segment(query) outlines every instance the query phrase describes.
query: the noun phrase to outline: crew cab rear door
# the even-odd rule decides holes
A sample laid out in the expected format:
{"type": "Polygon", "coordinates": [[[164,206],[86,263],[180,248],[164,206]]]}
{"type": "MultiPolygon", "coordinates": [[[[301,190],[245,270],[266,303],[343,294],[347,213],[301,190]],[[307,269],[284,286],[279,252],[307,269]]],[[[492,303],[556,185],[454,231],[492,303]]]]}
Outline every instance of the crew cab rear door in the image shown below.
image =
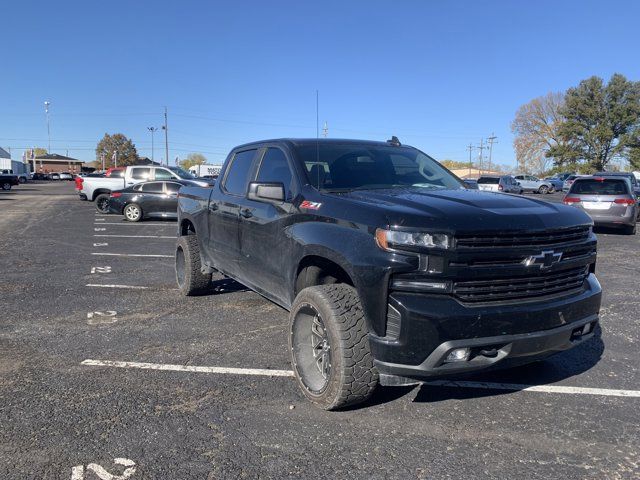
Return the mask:
{"type": "Polygon", "coordinates": [[[270,203],[242,198],[240,206],[240,230],[241,260],[240,268],[242,273],[241,280],[256,289],[272,296],[284,303],[288,302],[287,261],[290,256],[288,237],[286,235],[286,227],[291,223],[293,208],[292,202],[300,188],[293,173],[293,166],[285,151],[274,146],[262,151],[258,158],[258,167],[252,181],[268,183],[278,182],[284,185],[285,201],[281,203],[270,203]]]}
{"type": "Polygon", "coordinates": [[[208,207],[208,241],[205,247],[207,256],[212,259],[215,267],[234,276],[240,276],[239,266],[240,261],[239,215],[242,202],[246,195],[249,182],[255,171],[254,159],[258,150],[254,148],[235,152],[226,167],[222,181],[217,182],[211,195],[208,207]]]}

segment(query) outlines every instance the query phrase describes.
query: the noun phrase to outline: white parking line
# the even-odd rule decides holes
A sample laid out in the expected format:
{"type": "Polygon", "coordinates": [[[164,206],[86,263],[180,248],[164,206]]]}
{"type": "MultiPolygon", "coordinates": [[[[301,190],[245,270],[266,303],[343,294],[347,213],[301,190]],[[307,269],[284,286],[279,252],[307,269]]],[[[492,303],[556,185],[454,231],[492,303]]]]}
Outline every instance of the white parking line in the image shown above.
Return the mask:
{"type": "Polygon", "coordinates": [[[426,385],[459,388],[467,388],[519,391],[567,394],[594,395],[603,396],[626,397],[633,397],[640,398],[640,391],[636,390],[626,390],[574,387],[546,385],[537,385],[513,384],[486,382],[460,381],[427,381],[422,383],[426,385]]]}
{"type": "Polygon", "coordinates": [[[176,236],[164,236],[142,235],[122,235],[100,234],[94,234],[94,237],[100,237],[123,238],[148,238],[171,239],[176,239],[176,236]]]}
{"type": "Polygon", "coordinates": [[[86,284],[87,287],[109,288],[124,289],[147,289],[150,287],[142,286],[121,285],[115,284],[86,284]]]}
{"type": "Polygon", "coordinates": [[[81,362],[82,365],[95,366],[102,366],[122,368],[131,368],[170,371],[228,374],[262,376],[284,376],[288,377],[293,376],[293,372],[288,370],[255,369],[245,368],[217,367],[198,366],[163,364],[132,362],[87,359],[81,362]]]}
{"type": "MultiPolygon", "coordinates": [[[[423,385],[459,388],[468,388],[548,393],[589,395],[640,398],[640,390],[624,390],[544,385],[537,386],[533,385],[467,381],[446,381],[424,381],[423,385]]],[[[206,373],[269,376],[293,376],[293,372],[289,370],[282,370],[216,367],[179,365],[121,361],[99,360],[88,359],[81,362],[82,365],[155,370],[206,373]]]]}
{"type": "Polygon", "coordinates": [[[171,255],[149,254],[131,254],[111,253],[91,253],[91,255],[100,256],[109,256],[132,257],[142,257],[163,258],[172,258],[175,256],[171,255]]]}
{"type": "Polygon", "coordinates": [[[174,224],[155,223],[151,223],[121,222],[103,222],[99,224],[102,225],[109,225],[132,226],[166,226],[174,228],[177,226],[174,224]]]}

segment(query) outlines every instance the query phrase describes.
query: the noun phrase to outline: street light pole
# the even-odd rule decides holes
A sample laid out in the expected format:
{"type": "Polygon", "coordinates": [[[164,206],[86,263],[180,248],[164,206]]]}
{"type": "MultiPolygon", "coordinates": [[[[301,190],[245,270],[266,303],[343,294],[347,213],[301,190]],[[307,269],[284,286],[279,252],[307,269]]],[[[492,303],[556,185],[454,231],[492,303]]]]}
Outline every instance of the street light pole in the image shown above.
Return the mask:
{"type": "Polygon", "coordinates": [[[50,137],[50,124],[49,107],[52,103],[49,101],[45,101],[44,104],[47,124],[48,142],[48,151],[47,153],[51,154],[50,137]]]}
{"type": "Polygon", "coordinates": [[[158,130],[158,128],[156,127],[147,127],[147,129],[151,132],[152,140],[152,162],[154,162],[154,132],[158,130]]]}
{"type": "Polygon", "coordinates": [[[165,155],[166,165],[168,166],[169,165],[169,161],[168,136],[168,129],[167,112],[167,108],[165,105],[164,110],[164,126],[162,127],[165,133],[165,155]]]}

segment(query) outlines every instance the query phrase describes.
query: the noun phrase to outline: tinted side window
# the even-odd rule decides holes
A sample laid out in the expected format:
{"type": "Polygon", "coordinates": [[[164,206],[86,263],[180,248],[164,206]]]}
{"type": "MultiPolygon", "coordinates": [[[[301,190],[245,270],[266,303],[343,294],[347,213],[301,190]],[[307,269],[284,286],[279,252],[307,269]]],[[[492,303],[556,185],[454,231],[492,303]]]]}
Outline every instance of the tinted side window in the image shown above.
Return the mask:
{"type": "Polygon", "coordinates": [[[167,182],[166,185],[168,193],[171,194],[178,193],[179,190],[182,185],[177,183],[171,182],[167,182]]]}
{"type": "Polygon", "coordinates": [[[259,170],[256,181],[261,182],[283,182],[285,189],[285,198],[290,200],[291,192],[292,174],[285,155],[279,148],[269,148],[263,158],[259,170]]]}
{"type": "Polygon", "coordinates": [[[133,168],[132,171],[131,176],[133,179],[140,180],[147,180],[150,176],[151,172],[151,168],[133,168]]]}
{"type": "Polygon", "coordinates": [[[246,193],[249,180],[249,175],[256,150],[247,150],[235,154],[225,178],[223,186],[226,191],[231,194],[244,196],[246,193]]]}
{"type": "Polygon", "coordinates": [[[152,182],[142,185],[141,190],[142,192],[149,193],[163,193],[163,183],[161,182],[152,182]]]}
{"type": "Polygon", "coordinates": [[[175,178],[170,172],[164,169],[155,169],[155,179],[158,180],[168,180],[174,178],[175,178]]]}

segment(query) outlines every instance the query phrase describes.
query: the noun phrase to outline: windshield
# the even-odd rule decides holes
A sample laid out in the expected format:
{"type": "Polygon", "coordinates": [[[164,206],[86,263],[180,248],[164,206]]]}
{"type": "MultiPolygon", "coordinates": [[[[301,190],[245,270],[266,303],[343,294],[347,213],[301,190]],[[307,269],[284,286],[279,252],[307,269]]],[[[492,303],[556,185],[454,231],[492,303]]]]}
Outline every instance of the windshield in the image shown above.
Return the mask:
{"type": "Polygon", "coordinates": [[[627,183],[625,180],[619,179],[581,179],[574,182],[570,190],[570,194],[587,195],[623,195],[628,194],[627,183]]]}
{"type": "Polygon", "coordinates": [[[171,171],[177,174],[180,178],[185,179],[197,179],[194,175],[187,171],[179,167],[168,167],[171,171]]]}
{"type": "Polygon", "coordinates": [[[305,164],[310,184],[321,190],[332,191],[341,191],[411,187],[430,189],[465,189],[461,182],[433,159],[414,148],[379,145],[355,144],[320,144],[301,145],[297,150],[298,156],[305,164]]]}

